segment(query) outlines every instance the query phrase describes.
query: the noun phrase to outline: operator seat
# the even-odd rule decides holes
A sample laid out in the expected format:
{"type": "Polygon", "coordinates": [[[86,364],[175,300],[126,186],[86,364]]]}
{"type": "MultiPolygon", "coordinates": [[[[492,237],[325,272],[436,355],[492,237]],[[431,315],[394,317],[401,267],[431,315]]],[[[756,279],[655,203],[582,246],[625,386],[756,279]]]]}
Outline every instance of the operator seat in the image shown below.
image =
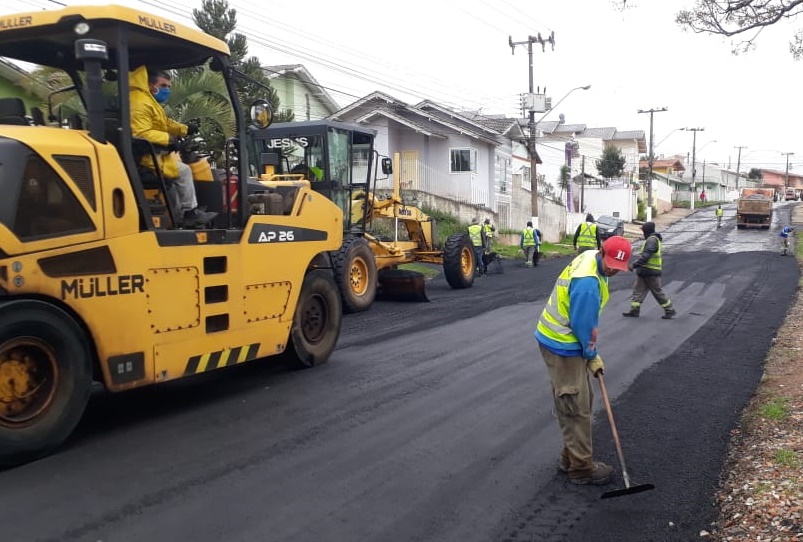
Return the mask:
{"type": "Polygon", "coordinates": [[[25,104],[21,98],[11,97],[0,98],[0,124],[21,125],[28,125],[30,124],[25,117],[25,104]]]}

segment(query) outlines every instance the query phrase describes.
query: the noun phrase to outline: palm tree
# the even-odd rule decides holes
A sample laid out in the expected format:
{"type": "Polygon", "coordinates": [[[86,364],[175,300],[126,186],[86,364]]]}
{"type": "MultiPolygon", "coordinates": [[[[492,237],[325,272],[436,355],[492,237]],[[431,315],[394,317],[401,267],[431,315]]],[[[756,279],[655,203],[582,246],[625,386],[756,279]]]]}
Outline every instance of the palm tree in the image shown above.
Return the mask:
{"type": "Polygon", "coordinates": [[[168,116],[185,123],[193,119],[200,119],[200,134],[212,153],[215,162],[220,161],[225,140],[236,135],[236,120],[234,110],[229,99],[225,83],[221,75],[206,67],[202,70],[191,69],[179,71],[173,81],[171,98],[165,108],[168,116]]]}

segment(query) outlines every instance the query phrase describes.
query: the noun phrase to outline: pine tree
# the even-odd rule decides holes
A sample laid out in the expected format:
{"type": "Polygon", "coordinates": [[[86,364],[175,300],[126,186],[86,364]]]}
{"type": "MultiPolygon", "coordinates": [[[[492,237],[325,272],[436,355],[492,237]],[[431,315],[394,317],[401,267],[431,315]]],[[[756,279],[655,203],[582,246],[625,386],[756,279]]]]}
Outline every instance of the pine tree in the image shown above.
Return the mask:
{"type": "Polygon", "coordinates": [[[274,121],[284,122],[293,120],[294,116],[290,108],[280,112],[280,100],[277,93],[271,86],[258,58],[254,56],[247,58],[248,46],[246,37],[242,34],[235,31],[237,23],[237,14],[236,9],[230,8],[227,0],[203,0],[201,9],[193,9],[193,19],[196,25],[203,31],[227,43],[230,49],[232,65],[235,69],[247,75],[251,80],[240,79],[237,83],[238,97],[243,110],[247,112],[255,99],[266,98],[274,109],[274,121]]]}
{"type": "Polygon", "coordinates": [[[625,168],[626,159],[619,148],[608,144],[604,149],[601,158],[595,161],[595,163],[598,173],[604,178],[608,179],[620,177],[625,168]]]}

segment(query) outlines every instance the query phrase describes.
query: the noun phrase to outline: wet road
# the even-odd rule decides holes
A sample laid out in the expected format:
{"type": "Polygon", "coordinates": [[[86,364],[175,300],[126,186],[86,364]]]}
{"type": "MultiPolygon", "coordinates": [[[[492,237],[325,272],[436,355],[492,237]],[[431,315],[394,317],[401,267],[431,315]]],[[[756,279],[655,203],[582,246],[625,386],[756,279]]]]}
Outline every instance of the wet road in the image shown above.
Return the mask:
{"type": "MultiPolygon", "coordinates": [[[[562,540],[603,541],[692,540],[716,518],[713,497],[730,432],[760,378],[762,360],[796,290],[799,275],[795,259],[779,257],[777,232],[788,219],[792,204],[782,204],[770,231],[735,229],[732,208],[725,207],[724,226],[717,231],[712,209],[699,211],[664,231],[665,287],[680,315],[666,322],[653,299],[647,299],[640,319],[622,319],[634,277],[622,274],[611,279],[611,299],[602,318],[599,348],[606,361],[606,380],[632,480],[656,484],[656,491],[601,502],[600,493],[621,485],[620,478],[610,487],[574,487],[554,468],[561,442],[550,410],[549,383],[532,336],[535,320],[566,259],[548,260],[534,270],[508,264],[503,274],[481,278],[470,290],[452,291],[441,278],[428,283],[429,304],[378,302],[370,312],[346,317],[339,347],[328,365],[306,371],[292,371],[272,363],[253,363],[182,382],[116,396],[95,396],[76,435],[59,454],[0,474],[0,522],[3,540],[158,541],[481,541],[562,540]]],[[[600,460],[617,464],[606,418],[600,411],[595,422],[595,450],[600,460]]]]}

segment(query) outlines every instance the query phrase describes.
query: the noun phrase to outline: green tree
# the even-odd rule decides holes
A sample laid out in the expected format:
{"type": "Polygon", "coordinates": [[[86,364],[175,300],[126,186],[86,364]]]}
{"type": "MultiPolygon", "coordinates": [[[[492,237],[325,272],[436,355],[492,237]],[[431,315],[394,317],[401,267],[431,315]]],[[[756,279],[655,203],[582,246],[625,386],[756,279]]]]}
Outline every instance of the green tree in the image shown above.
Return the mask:
{"type": "Polygon", "coordinates": [[[558,182],[560,189],[560,197],[562,201],[564,192],[568,190],[571,179],[571,171],[568,165],[563,165],[560,169],[560,173],[559,177],[558,182]]]}
{"type": "Polygon", "coordinates": [[[754,179],[758,180],[763,179],[763,175],[761,169],[757,168],[751,168],[748,174],[748,178],[750,179],[754,179]]]}
{"type": "Polygon", "coordinates": [[[595,164],[598,172],[602,177],[607,179],[620,177],[625,169],[626,159],[619,148],[608,144],[604,149],[601,158],[595,161],[595,164]]]}
{"type": "Polygon", "coordinates": [[[236,135],[236,120],[222,75],[205,67],[201,69],[179,70],[173,81],[171,98],[165,105],[165,110],[168,116],[186,122],[195,118],[200,119],[200,135],[206,143],[215,163],[222,167],[222,152],[225,140],[236,135]]]}
{"type": "Polygon", "coordinates": [[[254,56],[247,58],[248,50],[247,40],[244,35],[235,31],[237,23],[237,14],[236,9],[230,8],[227,0],[202,0],[202,9],[193,9],[193,20],[198,27],[206,33],[224,41],[229,45],[233,67],[239,71],[247,75],[250,80],[238,80],[237,87],[240,103],[244,111],[248,111],[251,103],[257,98],[265,98],[273,105],[275,121],[293,121],[294,115],[290,109],[280,110],[280,100],[277,93],[271,86],[258,58],[254,56]]]}

